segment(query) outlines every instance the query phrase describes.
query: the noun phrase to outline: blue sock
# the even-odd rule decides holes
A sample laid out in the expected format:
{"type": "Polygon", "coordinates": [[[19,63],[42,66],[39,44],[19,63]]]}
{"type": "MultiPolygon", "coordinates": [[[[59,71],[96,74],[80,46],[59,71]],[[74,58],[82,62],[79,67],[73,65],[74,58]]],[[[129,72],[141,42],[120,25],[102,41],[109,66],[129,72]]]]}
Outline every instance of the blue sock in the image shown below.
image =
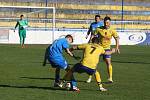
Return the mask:
{"type": "Polygon", "coordinates": [[[57,73],[55,76],[55,82],[58,83],[59,83],[60,77],[59,73],[58,75],[57,73]]]}
{"type": "Polygon", "coordinates": [[[73,87],[77,87],[77,81],[73,79],[72,81],[71,79],[71,87],[73,90],[73,87]]]}

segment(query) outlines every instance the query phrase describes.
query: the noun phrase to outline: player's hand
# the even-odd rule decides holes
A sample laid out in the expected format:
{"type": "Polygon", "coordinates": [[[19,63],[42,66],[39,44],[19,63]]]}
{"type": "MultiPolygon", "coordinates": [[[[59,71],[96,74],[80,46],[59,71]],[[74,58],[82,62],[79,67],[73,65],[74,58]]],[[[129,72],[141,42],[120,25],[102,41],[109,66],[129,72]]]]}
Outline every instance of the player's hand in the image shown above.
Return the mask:
{"type": "Polygon", "coordinates": [[[78,56],[73,55],[73,58],[77,60],[78,60],[82,59],[78,56]]]}
{"type": "Polygon", "coordinates": [[[111,52],[114,53],[116,52],[116,49],[114,48],[112,48],[111,52]]]}
{"type": "Polygon", "coordinates": [[[73,45],[72,47],[73,49],[77,49],[77,45],[73,45]]]}
{"type": "Polygon", "coordinates": [[[71,53],[74,49],[73,48],[69,48],[69,50],[71,53]]]}
{"type": "Polygon", "coordinates": [[[120,53],[120,52],[119,48],[116,48],[115,50],[119,55],[120,53]]]}
{"type": "Polygon", "coordinates": [[[88,36],[87,34],[85,38],[86,38],[87,40],[88,36]]]}
{"type": "Polygon", "coordinates": [[[75,45],[73,45],[72,48],[69,48],[70,53],[71,52],[76,49],[77,49],[77,46],[75,45]]]}

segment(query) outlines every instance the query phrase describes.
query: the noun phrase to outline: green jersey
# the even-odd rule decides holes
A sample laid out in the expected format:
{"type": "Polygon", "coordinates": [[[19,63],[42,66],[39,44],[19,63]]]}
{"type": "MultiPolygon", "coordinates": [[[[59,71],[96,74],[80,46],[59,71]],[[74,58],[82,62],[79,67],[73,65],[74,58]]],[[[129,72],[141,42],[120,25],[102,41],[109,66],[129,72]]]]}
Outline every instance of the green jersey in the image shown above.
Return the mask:
{"type": "Polygon", "coordinates": [[[19,20],[16,25],[15,28],[18,26],[19,26],[19,30],[23,30],[26,29],[26,28],[28,24],[27,20],[19,20]]]}

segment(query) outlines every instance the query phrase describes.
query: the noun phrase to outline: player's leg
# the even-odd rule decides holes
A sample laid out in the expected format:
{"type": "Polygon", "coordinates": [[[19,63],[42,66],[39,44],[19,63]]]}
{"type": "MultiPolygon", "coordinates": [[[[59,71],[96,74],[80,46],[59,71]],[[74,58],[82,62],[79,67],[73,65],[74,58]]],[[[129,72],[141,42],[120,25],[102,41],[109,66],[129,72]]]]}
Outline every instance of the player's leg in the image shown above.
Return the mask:
{"type": "Polygon", "coordinates": [[[108,74],[109,76],[108,81],[112,83],[113,81],[112,75],[113,73],[111,61],[111,58],[105,58],[105,60],[107,67],[108,74]]]}
{"type": "Polygon", "coordinates": [[[61,59],[56,59],[54,62],[55,67],[56,66],[55,76],[55,80],[54,87],[56,83],[59,87],[62,87],[60,80],[60,69],[64,69],[65,70],[68,66],[68,65],[65,59],[63,58],[59,58],[61,59]]]}
{"type": "Polygon", "coordinates": [[[66,73],[63,78],[64,79],[60,81],[59,87],[61,87],[65,86],[66,89],[69,90],[71,89],[71,80],[73,76],[73,69],[66,68],[66,70],[65,68],[66,73]],[[68,81],[70,82],[67,82],[68,81]]]}
{"type": "Polygon", "coordinates": [[[20,45],[22,48],[23,41],[22,30],[19,30],[19,35],[20,41],[20,45]]]}
{"type": "Polygon", "coordinates": [[[79,92],[80,91],[78,87],[77,89],[77,83],[76,78],[75,80],[73,73],[76,71],[72,69],[68,71],[64,77],[64,80],[71,81],[66,83],[68,84],[69,82],[71,86],[69,90],[75,91],[79,92]]]}
{"type": "Polygon", "coordinates": [[[23,30],[22,34],[23,38],[22,48],[23,47],[24,49],[25,45],[25,41],[26,35],[26,30],[23,30]]]}
{"type": "Polygon", "coordinates": [[[71,86],[70,90],[79,92],[80,91],[77,87],[77,82],[74,77],[73,73],[81,71],[80,68],[82,65],[79,63],[78,63],[74,65],[65,75],[63,79],[64,81],[63,82],[67,81],[71,81],[69,82],[71,85],[71,86]]]}
{"type": "Polygon", "coordinates": [[[59,87],[60,79],[60,68],[56,68],[55,73],[55,78],[54,87],[59,87]]]}
{"type": "Polygon", "coordinates": [[[101,81],[101,79],[100,74],[97,70],[89,68],[85,66],[83,66],[80,68],[81,72],[85,72],[89,75],[93,75],[94,74],[96,80],[99,87],[99,90],[102,91],[107,91],[107,89],[103,88],[101,81]]]}
{"type": "Polygon", "coordinates": [[[63,65],[63,66],[61,65],[65,63],[60,59],[58,57],[57,59],[48,57],[48,60],[53,68],[55,68],[55,76],[54,87],[60,87],[60,69],[62,69],[64,68],[62,67],[67,65],[63,65]]]}
{"type": "Polygon", "coordinates": [[[88,80],[87,78],[86,82],[89,83],[92,81],[92,75],[89,75],[88,80]]]}
{"type": "Polygon", "coordinates": [[[46,62],[48,58],[48,48],[46,48],[44,56],[43,65],[44,66],[46,66],[46,62]]]}
{"type": "MultiPolygon", "coordinates": [[[[74,72],[83,73],[87,73],[89,75],[93,75],[95,73],[95,69],[91,69],[87,67],[82,65],[82,64],[79,63],[75,65],[74,68],[74,72]]],[[[75,82],[74,77],[72,77],[72,85],[76,85],[75,82]]]]}
{"type": "Polygon", "coordinates": [[[94,74],[96,80],[99,87],[99,90],[102,91],[107,91],[107,89],[103,88],[101,81],[100,73],[96,70],[96,72],[94,74]]]}
{"type": "MultiPolygon", "coordinates": [[[[109,75],[108,81],[111,83],[113,82],[112,74],[113,74],[112,66],[111,59],[111,55],[103,55],[103,58],[107,66],[108,75],[109,75]]],[[[110,49],[106,50],[105,51],[105,52],[110,51],[110,49]]]]}
{"type": "Polygon", "coordinates": [[[82,64],[78,63],[76,64],[75,64],[73,68],[71,70],[72,74],[70,74],[71,78],[71,89],[74,91],[80,92],[80,90],[77,86],[77,81],[76,81],[74,76],[73,73],[78,72],[78,73],[82,73],[85,72],[83,68],[82,64]]]}
{"type": "Polygon", "coordinates": [[[69,70],[64,76],[63,79],[67,81],[67,80],[70,81],[73,75],[73,69],[69,70]]]}

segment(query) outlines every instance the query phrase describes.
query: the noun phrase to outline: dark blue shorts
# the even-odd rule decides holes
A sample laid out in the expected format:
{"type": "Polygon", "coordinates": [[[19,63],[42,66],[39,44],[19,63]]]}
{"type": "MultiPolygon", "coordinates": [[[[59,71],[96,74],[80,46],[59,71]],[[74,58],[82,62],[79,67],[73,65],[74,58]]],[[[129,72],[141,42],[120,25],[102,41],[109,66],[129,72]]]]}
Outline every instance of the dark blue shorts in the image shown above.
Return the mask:
{"type": "Polygon", "coordinates": [[[82,73],[86,73],[90,75],[94,74],[96,71],[96,69],[92,69],[82,65],[81,63],[78,63],[74,65],[73,70],[75,72],[82,73]]]}
{"type": "MultiPolygon", "coordinates": [[[[102,57],[103,55],[103,59],[107,58],[111,58],[111,55],[107,55],[103,54],[102,57]]],[[[112,51],[110,49],[106,49],[105,52],[110,51],[112,51]]]]}

